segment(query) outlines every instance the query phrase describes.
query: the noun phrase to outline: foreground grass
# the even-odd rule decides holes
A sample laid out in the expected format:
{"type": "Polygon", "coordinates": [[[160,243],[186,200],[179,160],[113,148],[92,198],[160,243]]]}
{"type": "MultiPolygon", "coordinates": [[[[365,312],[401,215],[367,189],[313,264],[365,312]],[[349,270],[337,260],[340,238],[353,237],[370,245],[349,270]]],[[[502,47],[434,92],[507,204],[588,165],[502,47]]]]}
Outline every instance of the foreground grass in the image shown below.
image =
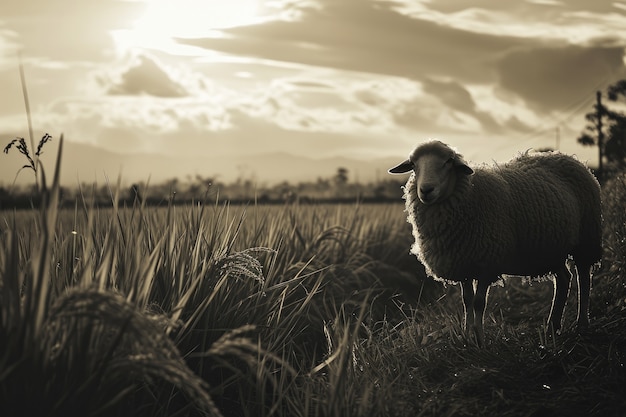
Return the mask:
{"type": "Polygon", "coordinates": [[[626,185],[623,179],[608,184],[603,191],[605,206],[605,256],[602,270],[596,275],[592,297],[592,326],[580,334],[572,327],[576,292],[572,289],[564,334],[547,340],[540,331],[549,308],[552,288],[548,282],[525,285],[513,281],[492,290],[486,326],[487,346],[480,350],[460,332],[460,300],[457,287],[445,288],[423,277],[423,271],[408,253],[411,236],[400,204],[384,206],[336,206],[232,207],[220,204],[150,209],[139,205],[102,210],[91,207],[88,191],[73,211],[56,211],[53,185],[47,205],[40,211],[3,214],[0,232],[0,370],[0,415],[81,415],[376,416],[522,416],[623,415],[626,405],[626,291],[624,285],[624,261],[626,257],[626,185]]]}

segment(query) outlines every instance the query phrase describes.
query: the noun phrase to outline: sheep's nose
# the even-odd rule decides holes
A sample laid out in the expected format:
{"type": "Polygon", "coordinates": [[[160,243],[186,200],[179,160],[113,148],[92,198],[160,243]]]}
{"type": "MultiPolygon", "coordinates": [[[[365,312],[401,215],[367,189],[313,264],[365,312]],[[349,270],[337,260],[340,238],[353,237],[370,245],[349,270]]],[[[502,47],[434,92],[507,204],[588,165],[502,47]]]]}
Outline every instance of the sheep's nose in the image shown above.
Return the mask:
{"type": "Polygon", "coordinates": [[[435,187],[431,185],[424,185],[420,186],[420,192],[421,192],[423,196],[427,196],[429,194],[433,191],[435,187]]]}

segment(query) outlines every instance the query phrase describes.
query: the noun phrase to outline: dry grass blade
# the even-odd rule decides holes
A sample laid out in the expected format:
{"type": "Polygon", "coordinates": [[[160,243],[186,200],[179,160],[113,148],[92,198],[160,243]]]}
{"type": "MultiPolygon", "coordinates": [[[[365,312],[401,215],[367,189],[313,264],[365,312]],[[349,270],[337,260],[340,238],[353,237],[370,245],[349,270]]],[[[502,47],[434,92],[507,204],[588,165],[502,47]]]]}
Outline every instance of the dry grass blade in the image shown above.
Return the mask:
{"type": "Polygon", "coordinates": [[[0,322],[3,340],[7,340],[10,335],[16,335],[16,333],[25,331],[25,326],[21,326],[23,318],[23,314],[21,306],[21,296],[23,280],[23,273],[20,271],[18,262],[19,260],[18,237],[15,224],[15,216],[13,219],[13,231],[11,231],[5,236],[7,243],[1,254],[1,263],[4,267],[2,278],[0,282],[0,322]]]}
{"type": "Polygon", "coordinates": [[[25,109],[27,117],[29,136],[31,144],[31,148],[34,149],[34,139],[32,123],[32,117],[30,107],[30,103],[27,88],[24,72],[23,64],[21,59],[21,55],[18,55],[19,67],[20,79],[24,101],[25,109]]]}

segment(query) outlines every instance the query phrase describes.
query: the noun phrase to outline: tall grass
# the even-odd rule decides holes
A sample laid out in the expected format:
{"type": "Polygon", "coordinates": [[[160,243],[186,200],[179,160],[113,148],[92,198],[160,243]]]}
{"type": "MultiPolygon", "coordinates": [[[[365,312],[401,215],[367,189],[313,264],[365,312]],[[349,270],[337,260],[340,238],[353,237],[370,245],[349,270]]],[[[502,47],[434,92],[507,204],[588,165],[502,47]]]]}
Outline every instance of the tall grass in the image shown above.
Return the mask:
{"type": "MultiPolygon", "coordinates": [[[[352,313],[363,319],[365,301],[378,296],[388,300],[378,313],[395,307],[393,294],[376,271],[381,270],[404,286],[418,288],[417,272],[412,276],[392,266],[398,259],[414,263],[404,249],[393,250],[386,246],[408,246],[395,240],[405,222],[376,224],[358,207],[310,207],[286,206],[280,210],[260,207],[231,207],[227,204],[200,204],[188,207],[148,208],[138,203],[131,207],[120,207],[112,190],[113,210],[95,209],[86,190],[73,211],[59,212],[55,198],[58,194],[58,172],[50,192],[52,198],[39,212],[7,213],[1,235],[6,243],[0,259],[2,271],[1,338],[10,342],[0,347],[0,407],[13,414],[65,414],[80,408],[87,415],[109,413],[120,415],[222,414],[227,415],[284,415],[302,409],[302,398],[297,394],[306,379],[339,361],[337,354],[328,352],[328,328],[343,313],[346,328],[336,328],[353,338],[358,325],[351,322],[352,313]],[[29,392],[22,389],[29,380],[38,381],[29,392]]],[[[402,218],[399,206],[377,208],[402,218]]],[[[334,350],[348,345],[345,334],[334,350]]]]}
{"type": "MultiPolygon", "coordinates": [[[[0,348],[0,403],[5,415],[73,415],[79,410],[86,415],[99,415],[108,412],[130,394],[157,381],[167,382],[188,395],[201,413],[208,415],[220,415],[207,392],[206,382],[190,371],[173,343],[164,332],[165,319],[152,317],[134,300],[132,291],[125,295],[106,282],[110,277],[102,267],[105,263],[87,266],[78,274],[82,279],[71,279],[70,284],[62,288],[54,284],[51,271],[61,263],[54,255],[53,240],[56,233],[60,167],[63,141],[62,136],[51,190],[45,194],[36,226],[40,236],[33,247],[24,247],[15,226],[2,234],[6,244],[0,262],[2,273],[0,297],[0,340],[4,341],[0,348]],[[97,277],[100,285],[90,285],[97,277]]],[[[138,273],[125,275],[136,279],[136,284],[147,282],[149,265],[138,273]]],[[[98,254],[92,252],[82,252],[83,260],[98,254]]],[[[43,189],[47,190],[44,172],[41,168],[43,189]]]]}
{"type": "MultiPolygon", "coordinates": [[[[592,328],[579,334],[569,324],[560,338],[545,340],[539,330],[549,307],[551,284],[515,285],[493,288],[486,326],[488,345],[480,350],[461,331],[458,287],[444,287],[424,277],[423,269],[408,252],[412,239],[401,205],[335,206],[234,207],[221,202],[203,202],[189,207],[148,208],[138,201],[130,208],[117,203],[119,186],[111,186],[112,209],[96,209],[88,189],[72,210],[57,210],[58,169],[40,210],[3,214],[0,234],[0,415],[125,415],[330,416],[617,415],[626,408],[625,393],[626,327],[624,276],[626,217],[623,209],[626,190],[623,179],[607,185],[603,191],[606,254],[592,293],[592,328]]],[[[574,308],[568,308],[568,323],[573,323],[574,308]]]]}

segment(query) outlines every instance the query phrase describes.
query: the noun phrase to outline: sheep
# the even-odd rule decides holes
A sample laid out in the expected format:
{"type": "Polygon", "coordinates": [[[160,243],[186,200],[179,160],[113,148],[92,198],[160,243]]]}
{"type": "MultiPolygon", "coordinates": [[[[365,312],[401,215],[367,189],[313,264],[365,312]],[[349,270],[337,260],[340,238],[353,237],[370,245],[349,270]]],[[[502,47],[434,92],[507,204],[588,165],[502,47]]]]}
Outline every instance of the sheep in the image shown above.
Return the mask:
{"type": "Polygon", "coordinates": [[[586,327],[589,323],[589,299],[592,269],[601,259],[601,216],[599,183],[587,167],[576,159],[559,152],[523,153],[505,164],[471,168],[459,153],[441,141],[432,140],[419,145],[406,160],[389,170],[392,175],[412,172],[404,188],[405,209],[415,241],[411,249],[434,279],[460,284],[464,310],[463,327],[466,331],[473,327],[479,345],[484,345],[483,319],[490,286],[506,275],[537,277],[552,276],[554,284],[554,293],[546,330],[560,333],[563,312],[569,290],[571,275],[566,265],[571,256],[578,272],[578,327],[586,327]]]}

